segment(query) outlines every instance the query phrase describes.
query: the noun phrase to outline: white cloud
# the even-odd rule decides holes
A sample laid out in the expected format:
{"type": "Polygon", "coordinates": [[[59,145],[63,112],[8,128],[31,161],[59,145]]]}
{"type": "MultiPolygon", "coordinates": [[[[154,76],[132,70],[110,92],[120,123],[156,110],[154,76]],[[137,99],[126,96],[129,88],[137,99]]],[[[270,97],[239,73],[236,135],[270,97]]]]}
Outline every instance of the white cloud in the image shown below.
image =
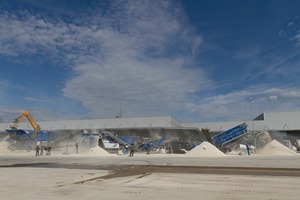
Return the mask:
{"type": "Polygon", "coordinates": [[[276,102],[278,98],[278,96],[274,95],[273,95],[269,97],[270,102],[276,102]]]}
{"type": "Polygon", "coordinates": [[[248,88],[242,91],[233,92],[225,95],[212,96],[207,98],[199,99],[194,102],[189,104],[189,110],[194,110],[195,114],[205,120],[209,120],[213,118],[215,120],[223,120],[227,121],[236,120],[248,120],[257,115],[263,112],[274,111],[293,111],[300,107],[300,88],[295,87],[293,88],[267,88],[264,86],[260,85],[255,88],[248,88]]]}
{"type": "Polygon", "coordinates": [[[0,104],[5,98],[5,93],[7,89],[10,85],[11,84],[7,81],[5,80],[1,80],[0,78],[0,104]]]}
{"type": "Polygon", "coordinates": [[[286,33],[282,30],[280,30],[278,34],[280,37],[285,37],[286,35],[286,33]]]}
{"type": "Polygon", "coordinates": [[[300,98],[300,89],[291,88],[289,89],[285,89],[280,92],[281,96],[288,98],[300,98]]]}
{"type": "Polygon", "coordinates": [[[25,97],[24,100],[29,101],[37,102],[46,103],[55,103],[51,101],[52,100],[40,99],[29,97],[25,97]]]}
{"type": "MultiPolygon", "coordinates": [[[[269,88],[262,86],[256,86],[260,89],[251,88],[226,94],[200,98],[196,95],[213,84],[201,67],[195,65],[193,57],[201,47],[202,37],[194,32],[192,27],[188,24],[187,19],[182,9],[172,1],[135,1],[110,1],[111,4],[104,13],[97,7],[90,11],[81,19],[80,13],[76,20],[67,22],[57,18],[44,17],[30,12],[21,10],[17,13],[12,13],[0,10],[0,55],[15,57],[27,55],[37,55],[52,62],[63,63],[73,70],[74,75],[67,80],[62,92],[64,96],[80,101],[89,110],[92,117],[105,117],[114,116],[121,106],[125,116],[168,115],[181,111],[197,118],[207,120],[214,119],[231,120],[251,118],[251,103],[253,107],[253,115],[270,110],[290,110],[299,106],[300,88],[269,88]],[[250,97],[254,98],[251,102],[250,97]]],[[[253,66],[261,63],[258,57],[262,52],[259,47],[245,49],[234,55],[234,59],[247,59],[253,66]]],[[[58,96],[60,108],[65,111],[70,105],[65,106],[69,102],[64,102],[58,96]]],[[[270,67],[260,72],[265,74],[274,68],[270,67]]],[[[39,99],[24,97],[29,101],[40,101],[39,99]]],[[[294,39],[299,43],[300,39],[299,33],[294,39]]]]}
{"type": "Polygon", "coordinates": [[[75,76],[67,80],[63,92],[65,96],[81,101],[84,106],[90,109],[92,116],[113,116],[118,108],[122,107],[127,116],[169,114],[184,106],[190,95],[212,84],[200,68],[189,68],[194,65],[193,58],[202,42],[201,36],[197,35],[186,21],[187,18],[180,6],[171,1],[121,1],[119,2],[112,2],[104,14],[97,8],[91,11],[89,18],[85,18],[83,23],[65,22],[60,19],[39,17],[27,11],[21,11],[16,14],[5,12],[0,12],[0,43],[1,47],[0,54],[7,56],[30,55],[37,54],[54,62],[63,62],[69,65],[74,71],[75,76]]]}
{"type": "Polygon", "coordinates": [[[298,48],[300,45],[300,31],[298,31],[296,35],[291,39],[293,40],[297,43],[295,44],[298,48]]]}
{"type": "Polygon", "coordinates": [[[292,27],[290,26],[294,25],[294,22],[292,21],[288,23],[287,27],[292,27]]]}
{"type": "Polygon", "coordinates": [[[24,87],[20,85],[15,84],[8,80],[2,79],[0,79],[0,102],[5,100],[6,98],[6,96],[5,96],[9,91],[13,89],[22,90],[24,87]]]}

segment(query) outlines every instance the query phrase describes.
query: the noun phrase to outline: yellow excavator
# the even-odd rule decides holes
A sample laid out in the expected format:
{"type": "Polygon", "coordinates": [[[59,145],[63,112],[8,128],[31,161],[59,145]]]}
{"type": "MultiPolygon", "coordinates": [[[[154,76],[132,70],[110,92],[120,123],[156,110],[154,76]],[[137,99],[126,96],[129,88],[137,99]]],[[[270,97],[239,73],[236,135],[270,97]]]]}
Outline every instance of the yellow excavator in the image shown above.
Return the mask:
{"type": "Polygon", "coordinates": [[[17,141],[21,141],[28,140],[26,141],[36,142],[36,145],[39,145],[41,149],[42,148],[48,151],[47,155],[50,155],[51,145],[50,147],[53,134],[52,132],[45,131],[41,131],[39,126],[32,116],[28,110],[26,110],[23,112],[15,119],[10,123],[10,130],[6,130],[6,132],[10,134],[11,137],[17,141]],[[33,129],[33,131],[29,130],[18,129],[19,124],[25,117],[27,118],[33,129]]]}
{"type": "Polygon", "coordinates": [[[36,133],[40,131],[40,127],[39,126],[32,116],[29,111],[25,110],[24,112],[15,119],[14,119],[12,123],[10,123],[10,128],[15,130],[18,129],[19,122],[23,120],[26,117],[30,123],[32,127],[36,133]]]}

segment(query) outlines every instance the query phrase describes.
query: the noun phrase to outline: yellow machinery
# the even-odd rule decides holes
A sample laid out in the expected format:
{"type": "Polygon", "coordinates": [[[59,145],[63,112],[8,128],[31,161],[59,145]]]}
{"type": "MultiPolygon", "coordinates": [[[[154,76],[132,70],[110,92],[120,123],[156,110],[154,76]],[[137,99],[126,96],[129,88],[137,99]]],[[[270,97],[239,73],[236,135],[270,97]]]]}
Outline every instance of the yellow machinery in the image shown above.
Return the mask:
{"type": "Polygon", "coordinates": [[[39,126],[32,116],[31,115],[29,111],[25,110],[22,114],[15,119],[13,121],[10,125],[10,128],[15,130],[18,129],[18,125],[20,121],[21,121],[26,117],[28,120],[36,133],[40,131],[40,127],[39,126]]]}
{"type": "MultiPolygon", "coordinates": [[[[37,143],[33,145],[39,145],[41,149],[42,148],[48,151],[47,155],[50,155],[51,145],[53,134],[52,132],[45,131],[41,131],[39,126],[32,116],[29,111],[25,110],[25,111],[10,123],[10,130],[6,130],[6,132],[10,134],[11,137],[17,141],[24,141],[35,142],[37,143]],[[21,122],[25,117],[27,118],[31,125],[34,130],[33,131],[29,130],[18,129],[19,122],[21,122]]],[[[32,144],[33,143],[29,144],[32,145],[32,144]]]]}

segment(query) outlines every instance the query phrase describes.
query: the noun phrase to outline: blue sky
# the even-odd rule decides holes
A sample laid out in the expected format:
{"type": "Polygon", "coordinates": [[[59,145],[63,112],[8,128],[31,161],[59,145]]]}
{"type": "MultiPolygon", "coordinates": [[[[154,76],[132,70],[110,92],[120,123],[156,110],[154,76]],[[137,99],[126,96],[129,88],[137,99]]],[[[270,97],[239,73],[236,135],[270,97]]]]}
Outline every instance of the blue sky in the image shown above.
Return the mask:
{"type": "Polygon", "coordinates": [[[300,111],[300,2],[296,0],[283,1],[279,0],[270,1],[262,0],[240,1],[214,0],[197,1],[191,0],[147,0],[107,1],[51,0],[11,0],[0,2],[0,117],[5,121],[10,121],[27,108],[37,120],[79,119],[90,118],[113,118],[121,107],[123,117],[165,116],[170,115],[185,122],[247,120],[263,112],[284,111],[300,111]]]}

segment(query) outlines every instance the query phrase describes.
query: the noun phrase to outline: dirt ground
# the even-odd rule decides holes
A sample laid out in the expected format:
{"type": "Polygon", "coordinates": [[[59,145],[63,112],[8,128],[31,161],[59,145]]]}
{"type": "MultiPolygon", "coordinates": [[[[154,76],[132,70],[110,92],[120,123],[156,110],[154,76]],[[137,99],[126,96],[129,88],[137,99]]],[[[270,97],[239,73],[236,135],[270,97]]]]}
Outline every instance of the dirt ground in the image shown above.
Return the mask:
{"type": "Polygon", "coordinates": [[[168,199],[173,200],[186,198],[211,200],[216,199],[241,199],[298,200],[300,195],[299,187],[300,183],[300,161],[299,156],[287,157],[237,157],[215,158],[186,158],[182,156],[154,156],[138,155],[132,158],[125,156],[98,157],[92,156],[46,156],[42,157],[26,156],[0,156],[0,199],[35,199],[40,198],[44,200],[53,199],[117,199],[146,199],[168,199]]]}

